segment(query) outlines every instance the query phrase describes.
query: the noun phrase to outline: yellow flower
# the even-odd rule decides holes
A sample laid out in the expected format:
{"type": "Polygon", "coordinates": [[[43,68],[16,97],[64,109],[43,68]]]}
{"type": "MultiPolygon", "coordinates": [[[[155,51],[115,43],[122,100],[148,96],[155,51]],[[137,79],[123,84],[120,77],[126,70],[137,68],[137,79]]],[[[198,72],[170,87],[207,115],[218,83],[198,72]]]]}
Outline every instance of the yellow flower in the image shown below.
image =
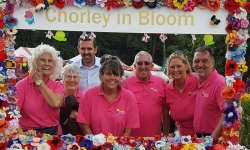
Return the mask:
{"type": "Polygon", "coordinates": [[[243,63],[238,66],[237,71],[240,72],[244,72],[242,73],[247,72],[248,68],[248,66],[246,66],[246,61],[243,62],[243,63]]]}
{"type": "Polygon", "coordinates": [[[240,3],[238,4],[242,7],[246,2],[246,0],[235,0],[236,3],[240,3]]]}
{"type": "Polygon", "coordinates": [[[189,0],[174,0],[173,2],[174,6],[178,8],[178,9],[182,9],[184,6],[188,1],[189,0]]]}
{"type": "Polygon", "coordinates": [[[196,148],[196,144],[194,143],[189,143],[191,144],[187,144],[180,150],[194,150],[196,148]]]}
{"type": "Polygon", "coordinates": [[[53,0],[47,0],[48,3],[51,4],[53,3],[53,0]]]}
{"type": "Polygon", "coordinates": [[[113,143],[115,139],[115,137],[110,133],[108,133],[108,135],[106,139],[108,143],[113,143]]]}
{"type": "Polygon", "coordinates": [[[241,96],[240,100],[242,101],[240,102],[245,102],[250,101],[250,94],[246,93],[242,96],[241,96]]]}

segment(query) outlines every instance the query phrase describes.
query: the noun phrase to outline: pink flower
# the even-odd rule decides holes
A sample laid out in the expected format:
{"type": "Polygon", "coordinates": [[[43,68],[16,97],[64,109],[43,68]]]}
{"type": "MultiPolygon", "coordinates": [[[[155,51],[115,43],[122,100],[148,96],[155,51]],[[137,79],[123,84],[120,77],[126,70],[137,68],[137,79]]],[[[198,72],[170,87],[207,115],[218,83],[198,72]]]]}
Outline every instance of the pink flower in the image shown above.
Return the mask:
{"type": "Polygon", "coordinates": [[[195,2],[192,0],[188,0],[188,2],[184,5],[183,10],[186,11],[193,11],[195,6],[195,2]]]}
{"type": "Polygon", "coordinates": [[[230,138],[230,140],[232,143],[233,144],[237,144],[239,141],[239,137],[235,136],[234,136],[230,138]]]}
{"type": "Polygon", "coordinates": [[[247,28],[249,24],[249,21],[246,19],[242,19],[241,22],[241,28],[247,28]]]}
{"type": "Polygon", "coordinates": [[[240,106],[235,109],[235,110],[237,113],[238,119],[242,119],[242,112],[241,114],[242,110],[242,107],[240,106]]]}
{"type": "Polygon", "coordinates": [[[232,127],[236,130],[239,130],[241,126],[240,122],[236,121],[235,121],[232,126],[234,126],[232,127]]]}

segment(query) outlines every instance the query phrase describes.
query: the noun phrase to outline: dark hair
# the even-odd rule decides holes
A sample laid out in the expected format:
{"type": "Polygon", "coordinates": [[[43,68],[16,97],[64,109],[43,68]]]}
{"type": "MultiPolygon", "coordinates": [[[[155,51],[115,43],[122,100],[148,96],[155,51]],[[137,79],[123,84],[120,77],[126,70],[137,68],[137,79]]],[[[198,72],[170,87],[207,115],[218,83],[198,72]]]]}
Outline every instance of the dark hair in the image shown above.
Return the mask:
{"type": "Polygon", "coordinates": [[[120,63],[119,59],[118,57],[105,54],[105,55],[101,57],[100,64],[101,62],[101,67],[99,71],[99,77],[101,77],[106,72],[111,73],[115,75],[120,75],[118,76],[122,77],[124,73],[124,71],[121,64],[120,63]]]}
{"type": "Polygon", "coordinates": [[[81,35],[78,40],[78,44],[77,49],[80,45],[80,41],[93,41],[94,47],[98,46],[97,45],[96,39],[95,38],[91,38],[87,36],[83,37],[81,36],[83,35],[81,35]]]}
{"type": "Polygon", "coordinates": [[[195,51],[194,53],[199,52],[205,52],[209,53],[209,54],[212,60],[213,58],[214,60],[214,51],[211,47],[207,46],[201,46],[203,47],[198,47],[195,51]]]}

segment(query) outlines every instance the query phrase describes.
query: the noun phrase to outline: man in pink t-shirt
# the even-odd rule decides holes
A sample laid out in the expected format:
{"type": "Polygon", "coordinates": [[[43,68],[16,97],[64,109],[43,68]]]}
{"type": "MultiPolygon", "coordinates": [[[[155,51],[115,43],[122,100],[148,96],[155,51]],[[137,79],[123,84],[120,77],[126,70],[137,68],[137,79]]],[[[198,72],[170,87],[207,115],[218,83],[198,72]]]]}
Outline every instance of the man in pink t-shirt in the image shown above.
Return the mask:
{"type": "MultiPolygon", "coordinates": [[[[135,57],[135,62],[134,66],[136,70],[135,75],[125,79],[122,83],[123,87],[131,91],[135,96],[137,101],[140,123],[140,128],[133,129],[131,133],[132,136],[139,136],[152,137],[156,135],[161,135],[162,114],[168,113],[165,103],[165,96],[166,82],[162,78],[152,75],[150,72],[153,67],[153,63],[152,56],[148,53],[144,51],[140,51],[135,57]]],[[[164,132],[164,136],[168,134],[168,129],[163,125],[164,132]]],[[[164,124],[169,118],[163,117],[164,124]]]]}
{"type": "Polygon", "coordinates": [[[193,61],[193,67],[200,79],[200,84],[199,82],[196,99],[196,104],[194,116],[194,130],[196,131],[196,135],[199,137],[207,135],[211,135],[211,137],[219,137],[222,129],[222,122],[224,118],[224,115],[222,115],[222,112],[224,100],[221,96],[221,92],[224,88],[225,82],[225,78],[222,76],[213,68],[215,63],[214,57],[213,55],[214,53],[212,48],[206,46],[200,47],[195,50],[193,61]]]}

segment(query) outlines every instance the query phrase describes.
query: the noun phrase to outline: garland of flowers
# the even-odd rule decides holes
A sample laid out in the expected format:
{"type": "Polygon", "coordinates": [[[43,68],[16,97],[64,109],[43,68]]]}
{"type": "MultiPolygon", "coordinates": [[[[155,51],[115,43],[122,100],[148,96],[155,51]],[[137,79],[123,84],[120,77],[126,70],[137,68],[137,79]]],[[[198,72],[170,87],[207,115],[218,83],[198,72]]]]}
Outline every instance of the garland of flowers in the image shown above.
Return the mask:
{"type": "Polygon", "coordinates": [[[242,119],[242,109],[240,101],[240,97],[244,95],[245,90],[246,86],[242,79],[243,74],[248,70],[244,56],[246,53],[246,49],[247,45],[246,42],[249,37],[247,28],[250,22],[247,19],[247,11],[239,6],[244,6],[244,2],[238,1],[239,2],[233,1],[225,2],[225,6],[229,11],[229,13],[226,19],[227,19],[228,24],[226,28],[227,34],[225,42],[228,46],[228,48],[225,56],[227,60],[225,65],[226,81],[226,86],[222,92],[221,95],[225,100],[223,113],[225,114],[225,118],[222,124],[223,128],[221,135],[225,141],[226,140],[230,141],[234,144],[239,143],[239,137],[240,137],[239,133],[241,126],[240,120],[242,119]],[[231,4],[229,8],[229,2],[236,4],[232,8],[231,4]]]}
{"type": "MultiPolygon", "coordinates": [[[[39,149],[37,150],[57,149],[61,150],[68,149],[126,149],[172,149],[170,150],[181,149],[185,150],[194,149],[202,150],[209,149],[246,149],[238,144],[239,138],[240,123],[242,108],[240,105],[240,98],[244,93],[245,84],[241,79],[244,72],[248,71],[244,57],[246,50],[246,41],[249,37],[247,27],[248,27],[247,12],[250,12],[250,3],[245,0],[228,0],[224,2],[217,0],[140,0],[10,0],[6,1],[1,1],[0,8],[0,72],[0,149],[39,149]],[[226,115],[225,119],[223,123],[222,139],[213,139],[209,136],[202,139],[188,136],[181,137],[177,131],[174,138],[168,138],[159,136],[149,139],[142,137],[115,137],[111,134],[104,136],[103,134],[82,136],[82,135],[73,136],[69,134],[60,136],[53,136],[45,134],[39,134],[35,137],[32,137],[20,134],[15,130],[18,128],[18,120],[21,116],[17,106],[16,90],[16,69],[17,65],[15,61],[14,46],[17,31],[15,27],[19,20],[13,16],[14,6],[29,8],[35,8],[35,11],[46,10],[52,3],[61,10],[66,5],[73,5],[81,8],[85,5],[95,5],[101,7],[106,7],[107,11],[113,8],[118,8],[132,6],[137,9],[142,8],[145,4],[150,8],[161,7],[165,6],[174,9],[181,9],[185,11],[192,11],[196,6],[200,8],[207,8],[214,11],[224,8],[230,11],[227,17],[228,25],[226,28],[228,34],[225,41],[228,46],[228,50],[226,54],[227,62],[225,66],[227,87],[221,93],[222,97],[226,99],[224,114],[226,115]],[[244,6],[245,9],[240,8],[244,6]]],[[[163,43],[167,38],[166,34],[161,34],[160,38],[163,43]]],[[[142,39],[146,42],[149,37],[146,33],[142,39]]],[[[246,99],[247,95],[243,95],[242,99],[246,99]]],[[[192,35],[193,39],[196,37],[192,35]]]]}

